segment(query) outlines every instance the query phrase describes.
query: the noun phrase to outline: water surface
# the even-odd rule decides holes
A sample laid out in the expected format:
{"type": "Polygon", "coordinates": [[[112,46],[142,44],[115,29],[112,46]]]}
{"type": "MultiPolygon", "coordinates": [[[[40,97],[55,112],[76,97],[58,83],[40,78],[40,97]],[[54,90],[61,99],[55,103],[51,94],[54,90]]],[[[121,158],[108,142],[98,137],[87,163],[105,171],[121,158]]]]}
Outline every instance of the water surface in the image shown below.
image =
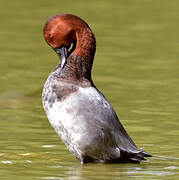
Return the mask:
{"type": "Polygon", "coordinates": [[[85,1],[59,1],[33,0],[29,1],[15,0],[10,2],[1,0],[0,15],[1,20],[0,37],[1,41],[0,46],[0,126],[0,179],[86,179],[179,179],[179,148],[178,144],[179,128],[178,116],[179,98],[179,79],[178,70],[179,64],[178,60],[179,54],[179,20],[178,1],[146,0],[126,1],[122,0],[104,1],[97,0],[85,1]],[[52,50],[45,43],[42,36],[42,29],[45,21],[50,16],[59,13],[70,13],[75,14],[86,20],[95,33],[97,42],[97,50],[93,70],[93,78],[96,85],[105,95],[115,109],[121,121],[130,135],[137,145],[154,156],[147,161],[140,164],[89,164],[82,166],[67,150],[50,125],[43,111],[41,103],[41,92],[44,81],[58,62],[58,58],[52,50]]]}

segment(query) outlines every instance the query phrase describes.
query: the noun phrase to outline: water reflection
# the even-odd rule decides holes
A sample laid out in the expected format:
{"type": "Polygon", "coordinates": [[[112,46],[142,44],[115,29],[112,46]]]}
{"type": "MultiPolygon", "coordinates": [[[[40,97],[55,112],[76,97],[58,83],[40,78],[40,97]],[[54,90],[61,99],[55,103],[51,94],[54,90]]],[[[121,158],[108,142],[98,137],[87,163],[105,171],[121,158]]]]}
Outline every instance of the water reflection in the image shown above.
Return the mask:
{"type": "MultiPolygon", "coordinates": [[[[136,179],[140,177],[141,178],[153,178],[157,176],[159,177],[163,177],[176,174],[176,171],[178,171],[178,166],[174,165],[179,161],[179,158],[162,156],[156,155],[146,162],[139,164],[96,164],[90,163],[86,165],[81,165],[78,160],[75,159],[66,149],[65,145],[61,144],[62,145],[42,145],[41,147],[45,149],[45,151],[38,152],[28,152],[19,154],[5,153],[0,154],[1,159],[0,164],[7,168],[11,167],[12,169],[17,170],[22,167],[29,167],[31,172],[31,176],[35,177],[38,179],[95,179],[99,177],[103,179],[108,179],[110,178],[119,179],[123,177],[126,178],[132,178],[136,179]]],[[[28,175],[30,170],[24,169],[23,175],[28,175]]]]}
{"type": "MultiPolygon", "coordinates": [[[[69,164],[69,168],[67,168],[64,172],[63,165],[57,164],[59,165],[48,167],[50,168],[57,169],[60,173],[55,175],[57,176],[50,176],[42,177],[42,179],[62,179],[60,178],[67,179],[95,179],[98,177],[105,179],[112,178],[119,179],[123,177],[128,178],[132,177],[133,178],[144,178],[147,176],[148,178],[152,178],[157,176],[160,177],[164,177],[167,175],[172,175],[176,173],[171,171],[179,168],[173,166],[169,166],[163,169],[161,169],[160,165],[156,164],[155,167],[155,171],[154,168],[149,161],[148,162],[141,165],[136,165],[122,164],[123,165],[116,164],[96,164],[80,165],[79,163],[75,163],[69,164]]],[[[158,158],[153,158],[156,159],[158,158]]]]}

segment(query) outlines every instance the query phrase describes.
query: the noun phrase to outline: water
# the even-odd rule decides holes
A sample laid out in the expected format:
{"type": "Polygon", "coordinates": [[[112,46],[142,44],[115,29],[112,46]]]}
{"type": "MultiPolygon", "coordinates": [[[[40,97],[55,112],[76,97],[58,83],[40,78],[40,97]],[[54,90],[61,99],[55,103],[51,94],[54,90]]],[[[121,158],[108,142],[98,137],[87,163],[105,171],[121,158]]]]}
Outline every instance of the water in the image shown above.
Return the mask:
{"type": "Polygon", "coordinates": [[[0,37],[1,41],[0,46],[0,118],[0,179],[56,179],[81,179],[85,180],[92,179],[179,179],[179,148],[178,144],[179,126],[178,118],[179,96],[179,77],[178,73],[179,41],[179,20],[178,1],[146,0],[126,1],[122,0],[104,1],[97,0],[85,1],[57,1],[33,0],[29,1],[15,0],[10,2],[1,0],[0,15],[1,20],[0,37]],[[154,156],[147,161],[140,164],[88,164],[83,166],[69,153],[48,122],[41,104],[41,91],[43,84],[49,73],[57,64],[58,58],[52,50],[45,43],[42,36],[42,30],[44,23],[49,16],[63,12],[75,14],[86,20],[94,31],[97,41],[97,50],[93,70],[93,78],[96,85],[105,95],[112,104],[126,129],[139,148],[141,147],[154,156]]]}

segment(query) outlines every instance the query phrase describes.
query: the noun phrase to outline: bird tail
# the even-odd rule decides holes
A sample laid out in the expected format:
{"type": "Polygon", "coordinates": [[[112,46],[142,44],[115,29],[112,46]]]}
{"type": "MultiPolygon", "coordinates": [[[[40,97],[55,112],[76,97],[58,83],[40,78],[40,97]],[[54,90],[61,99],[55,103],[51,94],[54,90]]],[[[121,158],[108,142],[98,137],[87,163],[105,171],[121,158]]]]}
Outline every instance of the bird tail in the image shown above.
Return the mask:
{"type": "Polygon", "coordinates": [[[122,150],[120,150],[120,157],[115,159],[112,159],[105,162],[110,163],[137,163],[137,164],[141,162],[142,161],[146,161],[146,157],[152,157],[152,156],[145,152],[141,150],[138,152],[129,152],[122,150]]]}
{"type": "Polygon", "coordinates": [[[141,161],[145,161],[146,159],[146,157],[152,157],[152,156],[144,151],[139,151],[138,153],[134,153],[130,154],[129,160],[132,162],[136,163],[140,163],[141,161]]]}

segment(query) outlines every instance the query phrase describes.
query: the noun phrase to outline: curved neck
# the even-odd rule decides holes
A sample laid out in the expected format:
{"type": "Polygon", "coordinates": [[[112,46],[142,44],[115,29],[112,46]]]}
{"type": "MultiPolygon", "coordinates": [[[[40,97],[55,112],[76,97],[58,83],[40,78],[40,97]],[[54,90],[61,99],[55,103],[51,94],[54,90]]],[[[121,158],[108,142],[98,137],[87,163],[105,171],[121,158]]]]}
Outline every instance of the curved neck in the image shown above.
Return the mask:
{"type": "Polygon", "coordinates": [[[73,54],[82,58],[83,59],[89,59],[93,61],[96,49],[96,44],[94,35],[90,29],[88,28],[82,28],[84,29],[77,30],[76,35],[76,47],[73,53],[73,54]]]}
{"type": "Polygon", "coordinates": [[[67,60],[67,63],[63,69],[62,68],[61,75],[66,79],[73,79],[73,81],[84,81],[85,79],[91,81],[91,71],[94,57],[96,48],[95,39],[94,35],[90,29],[88,28],[84,28],[77,31],[76,32],[76,46],[74,50],[70,55],[67,60]]]}

